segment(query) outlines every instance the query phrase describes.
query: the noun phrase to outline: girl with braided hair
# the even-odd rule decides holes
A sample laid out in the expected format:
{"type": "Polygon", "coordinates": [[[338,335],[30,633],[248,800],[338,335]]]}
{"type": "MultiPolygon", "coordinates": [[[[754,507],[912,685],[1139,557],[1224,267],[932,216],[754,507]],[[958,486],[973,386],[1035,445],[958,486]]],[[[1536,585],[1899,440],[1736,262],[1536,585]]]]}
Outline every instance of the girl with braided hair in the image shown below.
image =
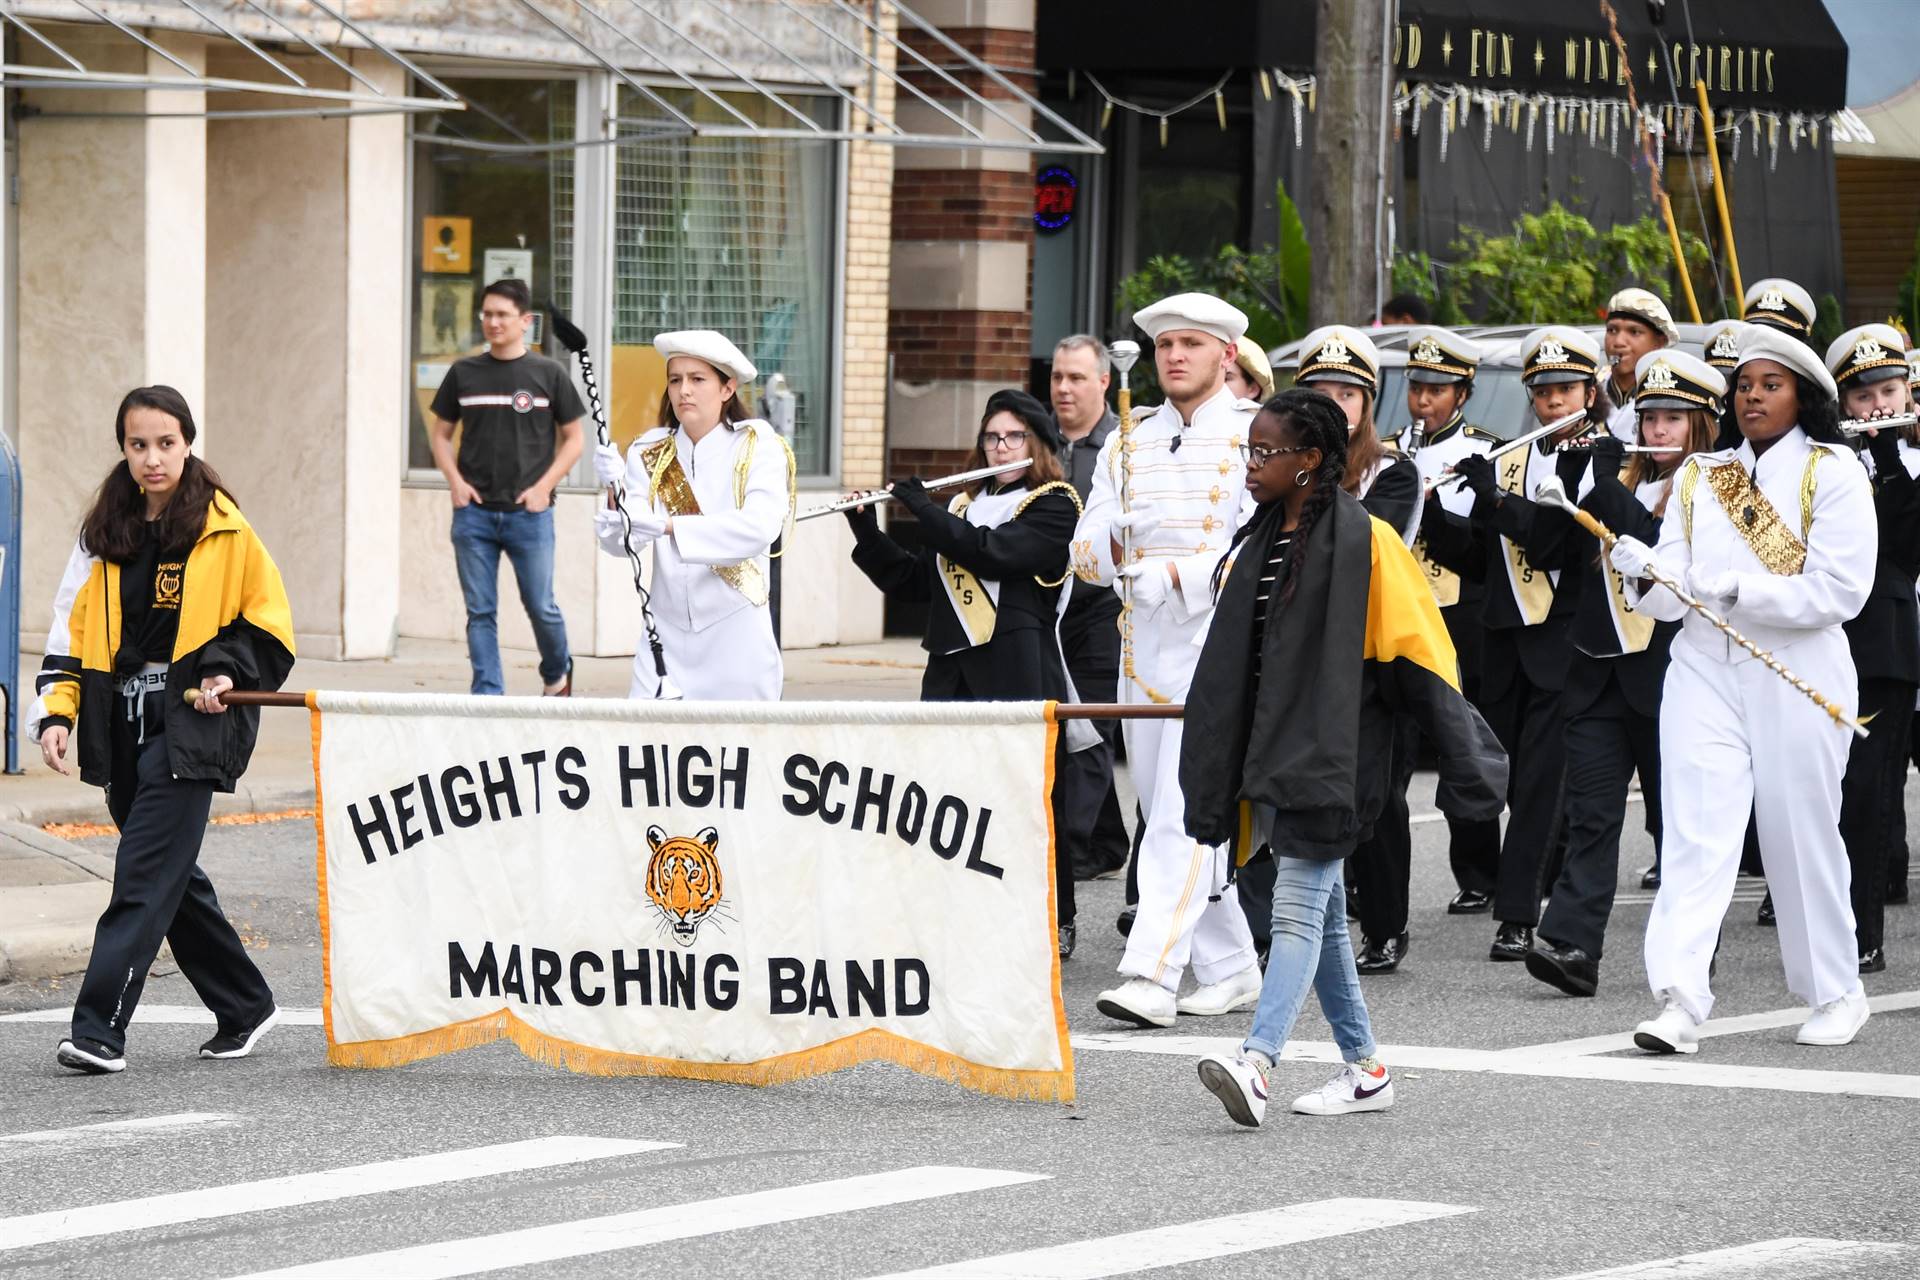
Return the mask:
{"type": "Polygon", "coordinates": [[[1456,655],[1422,571],[1399,535],[1342,487],[1347,461],[1347,420],[1337,403],[1318,392],[1296,389],[1277,395],[1257,414],[1242,450],[1256,512],[1222,575],[1212,621],[1188,696],[1180,770],[1187,833],[1198,842],[1266,846],[1275,862],[1271,953],[1250,1032],[1238,1054],[1211,1054],[1197,1064],[1201,1081],[1241,1125],[1260,1125],[1268,1097],[1267,1078],[1312,985],[1347,1064],[1331,1082],[1293,1102],[1295,1112],[1326,1115],[1386,1109],[1394,1101],[1391,1077],[1378,1059],[1345,922],[1342,863],[1379,817],[1391,785],[1388,746],[1397,716],[1410,716],[1435,742],[1442,772],[1438,800],[1443,812],[1482,820],[1500,811],[1507,767],[1493,734],[1460,694],[1456,655]]]}

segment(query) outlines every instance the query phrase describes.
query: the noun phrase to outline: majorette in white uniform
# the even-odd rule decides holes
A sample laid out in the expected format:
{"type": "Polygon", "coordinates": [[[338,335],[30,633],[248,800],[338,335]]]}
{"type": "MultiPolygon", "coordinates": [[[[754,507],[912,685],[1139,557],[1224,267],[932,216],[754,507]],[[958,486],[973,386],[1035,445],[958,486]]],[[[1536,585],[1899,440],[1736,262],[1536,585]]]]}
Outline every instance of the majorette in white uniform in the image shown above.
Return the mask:
{"type": "MultiPolygon", "coordinates": [[[[1132,549],[1136,570],[1131,627],[1132,670],[1139,681],[1176,703],[1185,697],[1200,651],[1195,642],[1212,614],[1212,574],[1243,517],[1245,462],[1241,450],[1259,406],[1236,398],[1224,384],[1185,421],[1170,402],[1137,419],[1131,429],[1130,507],[1149,521],[1132,526],[1132,549]],[[1178,570],[1179,588],[1172,587],[1168,567],[1178,570]]],[[[1158,994],[1131,981],[1100,997],[1103,1011],[1116,996],[1138,1022],[1172,1026],[1182,974],[1189,966],[1202,989],[1179,1001],[1181,1012],[1216,1014],[1248,1006],[1259,998],[1260,978],[1250,933],[1235,894],[1219,892],[1227,875],[1225,850],[1197,844],[1184,833],[1184,801],[1178,779],[1182,721],[1129,719],[1122,725],[1145,823],[1138,860],[1139,903],[1119,973],[1160,989],[1158,994]]],[[[1121,539],[1123,442],[1118,430],[1109,436],[1096,463],[1088,504],[1074,535],[1071,566],[1081,579],[1110,586],[1117,580],[1112,545],[1121,539]]],[[[1183,293],[1138,311],[1133,321],[1151,336],[1194,329],[1232,345],[1244,335],[1248,318],[1236,308],[1208,295],[1183,293]]],[[[1145,704],[1149,697],[1123,670],[1119,688],[1123,703],[1145,704]]]]}
{"type": "MultiPolygon", "coordinates": [[[[625,493],[635,549],[652,545],[651,599],[670,679],[689,700],[779,700],[784,670],[768,607],[771,545],[789,524],[793,508],[794,461],[789,447],[769,422],[753,419],[719,424],[695,444],[675,422],[649,429],[634,440],[626,453],[625,493]],[[670,516],[671,534],[656,531],[670,516]]],[[[743,385],[758,372],[730,340],[712,330],[658,334],[653,344],[663,357],[696,356],[743,385]]],[[[644,638],[635,656],[630,698],[660,697],[660,681],[644,638]]],[[[618,530],[602,519],[597,526],[603,551],[624,556],[618,530]]]]}
{"type": "MultiPolygon", "coordinates": [[[[1857,614],[1868,597],[1876,564],[1878,534],[1871,487],[1849,448],[1812,441],[1797,424],[1756,457],[1751,444],[1690,457],[1675,478],[1656,550],[1625,538],[1613,554],[1640,611],[1659,620],[1683,620],[1664,683],[1660,742],[1664,824],[1663,875],[1644,941],[1648,978],[1663,1011],[1636,1031],[1636,1041],[1649,1050],[1693,1052],[1696,1027],[1714,1008],[1708,972],[1740,864],[1744,815],[1751,802],[1779,921],[1778,936],[1789,989],[1816,1009],[1801,1032],[1802,1043],[1846,1044],[1866,1018],[1849,896],[1849,865],[1838,830],[1842,780],[1852,737],[1821,709],[1663,588],[1637,582],[1647,557],[1801,678],[1853,715],[1857,698],[1856,673],[1842,625],[1857,614]]],[[[1741,333],[1739,363],[1772,360],[1804,376],[1822,395],[1837,399],[1834,381],[1815,353],[1777,328],[1751,325],[1741,333]]],[[[1732,405],[1736,420],[1743,407],[1736,367],[1732,405]]]]}
{"type": "MultiPolygon", "coordinates": [[[[1657,331],[1663,340],[1655,350],[1678,341],[1679,332],[1666,305],[1658,296],[1643,288],[1631,287],[1616,292],[1609,300],[1607,318],[1620,317],[1636,321],[1657,331]]],[[[1638,416],[1632,380],[1634,369],[1629,367],[1625,372],[1630,383],[1624,395],[1616,391],[1613,377],[1610,373],[1604,383],[1610,396],[1619,396],[1608,418],[1608,432],[1629,445],[1638,440],[1638,416]]]]}

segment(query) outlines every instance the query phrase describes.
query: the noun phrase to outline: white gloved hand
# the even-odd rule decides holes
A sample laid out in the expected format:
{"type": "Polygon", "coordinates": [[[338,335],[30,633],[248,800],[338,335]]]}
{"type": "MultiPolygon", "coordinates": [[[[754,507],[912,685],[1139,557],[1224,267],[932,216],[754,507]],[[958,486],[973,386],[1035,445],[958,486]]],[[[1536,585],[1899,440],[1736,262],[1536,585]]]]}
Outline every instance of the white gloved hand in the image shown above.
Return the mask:
{"type": "Polygon", "coordinates": [[[1117,516],[1112,521],[1113,530],[1127,530],[1134,539],[1144,539],[1159,527],[1165,519],[1164,513],[1153,503],[1142,503],[1133,507],[1130,511],[1117,516]]]}
{"type": "Polygon", "coordinates": [[[1133,606],[1143,614],[1152,613],[1164,603],[1171,590],[1171,578],[1163,561],[1145,561],[1126,566],[1120,570],[1120,576],[1132,582],[1131,593],[1133,606]]]}
{"type": "Polygon", "coordinates": [[[1630,580],[1639,580],[1649,577],[1647,569],[1659,566],[1651,547],[1633,536],[1621,536],[1616,540],[1610,553],[1610,562],[1623,577],[1630,580]]]}
{"type": "Polygon", "coordinates": [[[627,470],[623,455],[610,444],[596,443],[594,451],[594,467],[596,478],[602,488],[615,484],[624,482],[627,470]]]}
{"type": "Polygon", "coordinates": [[[600,544],[609,554],[624,555],[629,544],[636,552],[666,532],[667,518],[647,508],[634,509],[631,503],[628,509],[628,521],[623,521],[621,510],[602,507],[595,512],[595,535],[600,544]],[[627,536],[625,526],[630,521],[631,533],[627,536]]]}
{"type": "Polygon", "coordinates": [[[1709,571],[1697,566],[1688,568],[1685,578],[1685,585],[1690,593],[1708,608],[1723,614],[1737,602],[1739,582],[1737,573],[1731,570],[1709,571]]]}

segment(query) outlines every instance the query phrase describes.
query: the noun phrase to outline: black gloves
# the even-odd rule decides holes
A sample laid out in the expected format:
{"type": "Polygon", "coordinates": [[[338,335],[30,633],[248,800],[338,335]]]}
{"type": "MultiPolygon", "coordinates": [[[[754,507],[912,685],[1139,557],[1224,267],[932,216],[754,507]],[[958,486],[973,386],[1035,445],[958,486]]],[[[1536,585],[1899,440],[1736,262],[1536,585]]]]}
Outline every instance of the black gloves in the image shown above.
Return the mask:
{"type": "Polygon", "coordinates": [[[892,494],[910,510],[917,512],[933,504],[921,479],[917,477],[910,476],[893,482],[890,488],[892,494]]]}
{"type": "Polygon", "coordinates": [[[1499,489],[1494,463],[1487,457],[1482,455],[1468,455],[1452,465],[1454,473],[1461,477],[1463,483],[1479,497],[1497,496],[1499,489]]]}
{"type": "Polygon", "coordinates": [[[876,507],[878,499],[865,505],[846,509],[843,513],[857,541],[879,533],[876,507]]]}
{"type": "Polygon", "coordinates": [[[1590,460],[1595,480],[1616,479],[1622,470],[1626,456],[1625,447],[1622,441],[1609,433],[1593,442],[1589,448],[1590,460]]]}

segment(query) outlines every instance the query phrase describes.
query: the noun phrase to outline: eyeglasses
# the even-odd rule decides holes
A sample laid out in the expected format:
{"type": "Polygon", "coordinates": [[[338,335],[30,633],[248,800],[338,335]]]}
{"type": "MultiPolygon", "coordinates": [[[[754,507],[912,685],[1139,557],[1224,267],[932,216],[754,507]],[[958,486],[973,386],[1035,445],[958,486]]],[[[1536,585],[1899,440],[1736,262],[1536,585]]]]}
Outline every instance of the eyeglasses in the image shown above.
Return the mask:
{"type": "Polygon", "coordinates": [[[997,449],[1010,450],[1020,448],[1027,443],[1030,433],[1023,431],[1015,431],[1002,434],[982,432],[978,438],[978,442],[983,451],[997,449]]]}
{"type": "Polygon", "coordinates": [[[1269,449],[1249,443],[1243,443],[1237,448],[1250,469],[1258,469],[1265,466],[1273,458],[1280,455],[1303,452],[1312,447],[1308,445],[1288,446],[1269,449]]]}

